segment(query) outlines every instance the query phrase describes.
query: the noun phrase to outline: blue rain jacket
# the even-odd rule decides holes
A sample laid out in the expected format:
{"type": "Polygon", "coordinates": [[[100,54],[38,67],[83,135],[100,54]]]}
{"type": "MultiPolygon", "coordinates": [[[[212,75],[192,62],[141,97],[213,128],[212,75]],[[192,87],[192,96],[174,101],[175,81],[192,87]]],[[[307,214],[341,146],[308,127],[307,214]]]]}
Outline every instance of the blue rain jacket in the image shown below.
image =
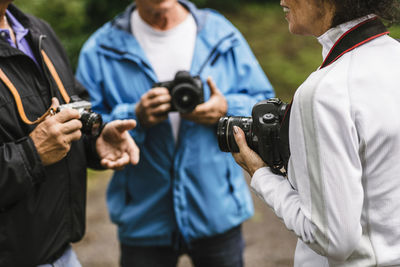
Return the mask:
{"type": "MultiPolygon", "coordinates": [[[[120,242],[129,245],[172,245],[179,231],[186,242],[222,233],[241,223],[253,215],[252,200],[241,169],[234,161],[230,153],[221,152],[218,146],[216,131],[216,125],[206,126],[182,119],[179,132],[179,139],[176,147],[169,119],[145,130],[139,123],[131,133],[140,149],[140,163],[136,166],[128,166],[123,170],[114,173],[107,192],[107,202],[112,222],[117,223],[120,242]]],[[[94,111],[101,113],[105,121],[120,119],[136,119],[135,108],[141,97],[158,80],[142,49],[130,31],[130,17],[135,5],[130,5],[127,10],[93,34],[83,47],[78,64],[77,77],[90,93],[94,111]]],[[[198,29],[192,66],[190,72],[196,76],[203,64],[204,67],[200,75],[204,83],[205,102],[209,97],[210,91],[206,82],[207,76],[212,76],[217,86],[227,99],[228,105],[227,115],[250,116],[252,107],[257,102],[274,96],[273,89],[245,40],[236,28],[221,15],[211,10],[199,10],[190,2],[180,1],[194,16],[198,29]]]]}

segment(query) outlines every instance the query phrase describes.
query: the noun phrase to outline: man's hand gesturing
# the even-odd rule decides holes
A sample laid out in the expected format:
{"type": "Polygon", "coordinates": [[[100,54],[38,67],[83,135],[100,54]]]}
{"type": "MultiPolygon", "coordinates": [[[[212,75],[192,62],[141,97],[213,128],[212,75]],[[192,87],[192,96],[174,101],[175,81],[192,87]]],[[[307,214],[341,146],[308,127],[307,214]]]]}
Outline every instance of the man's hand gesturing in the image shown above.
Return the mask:
{"type": "Polygon", "coordinates": [[[98,154],[100,157],[102,166],[107,168],[114,169],[120,169],[126,165],[130,163],[134,165],[138,164],[139,158],[139,149],[133,139],[130,135],[128,131],[132,129],[136,126],[136,120],[116,120],[107,124],[96,141],[96,147],[98,154]]]}

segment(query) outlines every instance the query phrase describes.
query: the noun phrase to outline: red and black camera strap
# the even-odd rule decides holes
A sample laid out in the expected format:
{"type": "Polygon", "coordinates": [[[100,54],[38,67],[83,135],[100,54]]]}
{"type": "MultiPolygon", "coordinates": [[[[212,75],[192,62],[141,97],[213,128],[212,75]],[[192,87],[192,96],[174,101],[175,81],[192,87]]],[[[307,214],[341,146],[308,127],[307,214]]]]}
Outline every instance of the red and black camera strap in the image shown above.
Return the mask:
{"type": "MultiPolygon", "coordinates": [[[[376,38],[389,33],[386,28],[383,24],[377,17],[373,17],[358,24],[343,34],[336,42],[333,46],[322,64],[320,68],[321,69],[329,65],[337,60],[346,53],[376,38]]],[[[288,106],[283,119],[282,118],[280,133],[281,145],[280,149],[289,150],[289,153],[283,153],[289,155],[290,155],[289,140],[289,125],[291,109],[292,104],[293,100],[288,106]]],[[[288,159],[284,159],[284,165],[286,171],[287,169],[288,159]]]]}
{"type": "Polygon", "coordinates": [[[336,42],[333,46],[322,64],[320,68],[321,69],[327,66],[339,58],[346,53],[376,38],[389,33],[386,28],[383,24],[376,16],[372,18],[358,24],[343,34],[336,42]]]}

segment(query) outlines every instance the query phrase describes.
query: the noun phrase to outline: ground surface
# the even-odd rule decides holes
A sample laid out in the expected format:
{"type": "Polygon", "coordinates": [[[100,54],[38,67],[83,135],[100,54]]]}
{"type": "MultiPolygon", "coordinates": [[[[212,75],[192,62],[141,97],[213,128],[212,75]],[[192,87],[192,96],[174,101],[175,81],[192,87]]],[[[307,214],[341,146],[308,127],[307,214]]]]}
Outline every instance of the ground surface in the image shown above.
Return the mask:
{"type": "MultiPolygon", "coordinates": [[[[87,210],[87,223],[86,234],[84,238],[81,242],[74,244],[74,248],[81,262],[83,267],[118,267],[119,252],[116,234],[116,228],[109,220],[106,208],[105,199],[105,192],[111,173],[111,172],[97,172],[91,175],[89,183],[87,210]]],[[[243,231],[246,244],[244,259],[246,267],[276,267],[293,266],[293,259],[296,237],[284,227],[283,223],[275,217],[270,209],[262,202],[258,199],[254,197],[255,207],[255,214],[252,219],[244,223],[243,231]]],[[[178,267],[192,267],[190,260],[184,256],[180,259],[178,267]]]]}

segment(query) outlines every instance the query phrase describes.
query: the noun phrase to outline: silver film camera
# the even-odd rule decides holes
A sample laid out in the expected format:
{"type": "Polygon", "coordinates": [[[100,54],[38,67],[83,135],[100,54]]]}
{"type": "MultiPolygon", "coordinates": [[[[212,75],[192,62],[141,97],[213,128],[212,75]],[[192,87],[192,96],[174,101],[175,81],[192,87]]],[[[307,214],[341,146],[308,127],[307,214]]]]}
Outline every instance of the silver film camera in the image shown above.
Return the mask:
{"type": "Polygon", "coordinates": [[[101,115],[92,111],[91,108],[91,103],[76,97],[71,97],[73,102],[66,104],[60,105],[55,112],[59,112],[65,109],[74,109],[78,111],[80,115],[80,121],[82,122],[82,126],[81,130],[83,134],[90,136],[98,136],[101,132],[103,121],[101,115]]]}

